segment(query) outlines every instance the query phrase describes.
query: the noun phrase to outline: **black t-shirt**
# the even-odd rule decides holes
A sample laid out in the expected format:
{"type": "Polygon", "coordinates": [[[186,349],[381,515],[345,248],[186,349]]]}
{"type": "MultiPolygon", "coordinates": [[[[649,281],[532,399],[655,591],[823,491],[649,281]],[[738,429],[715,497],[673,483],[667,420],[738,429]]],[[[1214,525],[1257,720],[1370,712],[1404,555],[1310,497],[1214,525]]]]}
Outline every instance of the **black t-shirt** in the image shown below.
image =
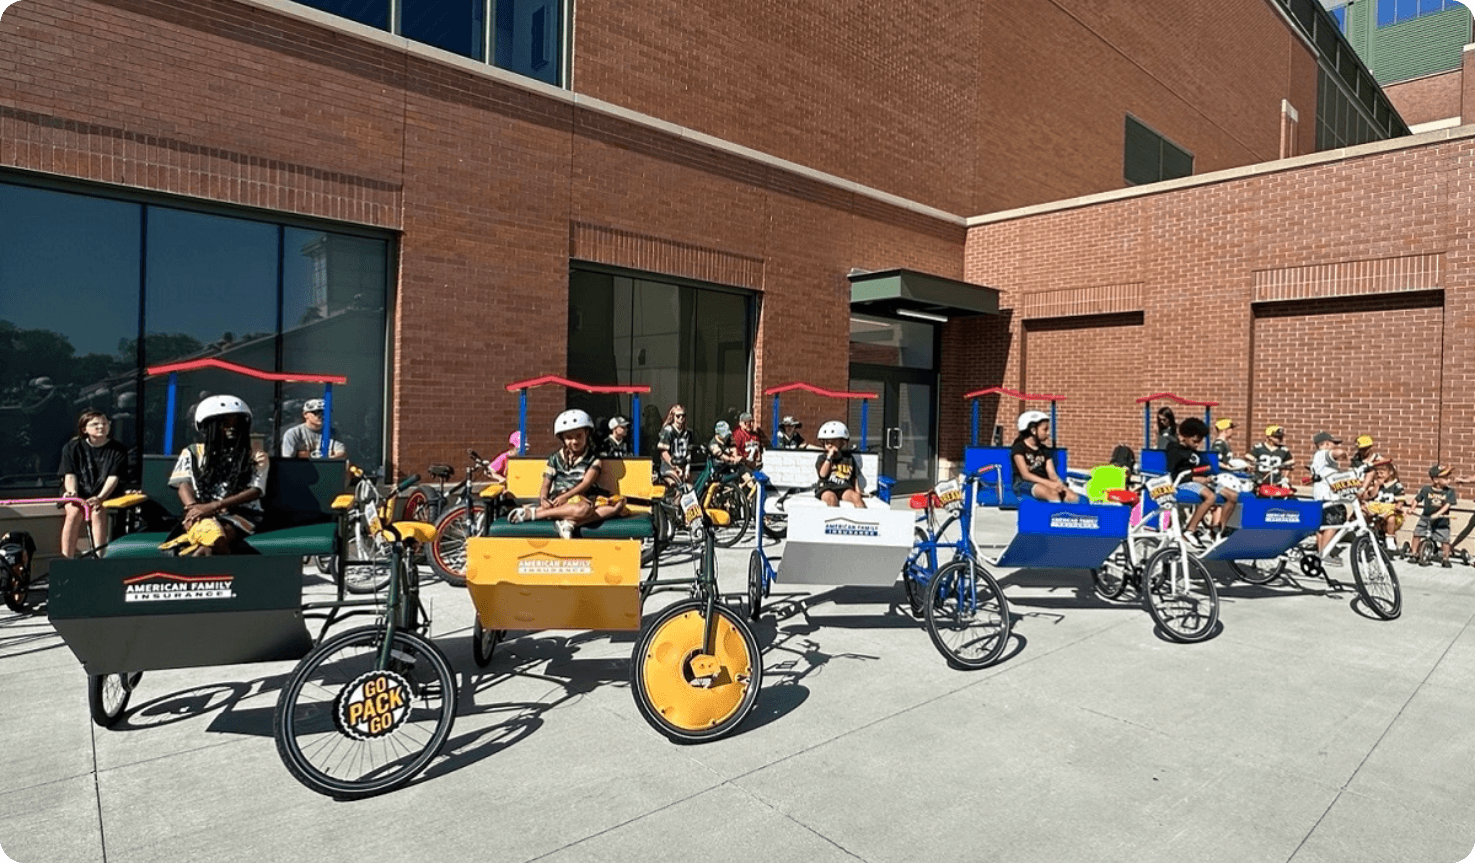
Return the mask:
{"type": "Polygon", "coordinates": [[[1249,454],[1252,458],[1255,481],[1260,484],[1273,484],[1279,481],[1282,466],[1291,461],[1292,455],[1288,448],[1281,446],[1272,447],[1262,441],[1250,449],[1249,454]]]}
{"type": "Polygon", "coordinates": [[[109,476],[116,476],[120,479],[114,491],[120,491],[126,486],[128,451],[119,441],[109,438],[102,446],[94,447],[82,438],[74,438],[64,445],[59,472],[64,475],[69,473],[77,475],[77,491],[82,498],[89,498],[99,493],[109,476]]]}
{"type": "Polygon", "coordinates": [[[601,458],[609,458],[620,459],[629,458],[631,455],[630,443],[631,439],[628,435],[624,440],[618,441],[611,437],[607,439],[601,452],[601,458]]]}
{"type": "Polygon", "coordinates": [[[658,449],[669,451],[672,463],[679,466],[687,465],[690,461],[693,438],[692,432],[688,429],[677,430],[672,426],[668,425],[662,427],[658,437],[658,449]]]}
{"type": "Polygon", "coordinates": [[[792,434],[787,434],[781,430],[779,433],[779,448],[784,449],[802,449],[805,444],[805,440],[800,432],[796,429],[792,434]]]}
{"type": "Polygon", "coordinates": [[[1027,480],[1019,474],[1014,460],[1014,456],[1023,456],[1029,472],[1035,476],[1044,479],[1049,479],[1047,464],[1054,459],[1054,449],[1042,444],[1034,448],[1029,447],[1022,438],[1016,438],[1010,449],[1010,459],[1011,467],[1015,467],[1015,480],[1027,480]]]}
{"type": "MultiPolygon", "coordinates": [[[[1422,504],[1421,516],[1427,519],[1435,512],[1447,503],[1452,507],[1457,501],[1457,493],[1453,487],[1447,487],[1443,489],[1437,489],[1430,485],[1426,485],[1421,488],[1416,497],[1416,504],[1422,504]]],[[[1429,523],[1432,528],[1447,528],[1450,524],[1450,518],[1447,510],[1446,513],[1436,518],[1431,519],[1429,523]]]]}
{"type": "MultiPolygon", "coordinates": [[[[1164,448],[1167,471],[1168,475],[1176,479],[1181,473],[1209,463],[1205,454],[1195,451],[1184,445],[1178,440],[1168,441],[1164,448]]],[[[1191,481],[1197,477],[1191,476],[1183,481],[1191,481]]]]}
{"type": "MultiPolygon", "coordinates": [[[[859,473],[859,464],[850,450],[842,450],[837,454],[837,459],[832,465],[828,476],[820,479],[819,488],[839,491],[855,487],[859,473]]],[[[816,461],[816,473],[828,457],[828,453],[819,455],[816,461]]]]}

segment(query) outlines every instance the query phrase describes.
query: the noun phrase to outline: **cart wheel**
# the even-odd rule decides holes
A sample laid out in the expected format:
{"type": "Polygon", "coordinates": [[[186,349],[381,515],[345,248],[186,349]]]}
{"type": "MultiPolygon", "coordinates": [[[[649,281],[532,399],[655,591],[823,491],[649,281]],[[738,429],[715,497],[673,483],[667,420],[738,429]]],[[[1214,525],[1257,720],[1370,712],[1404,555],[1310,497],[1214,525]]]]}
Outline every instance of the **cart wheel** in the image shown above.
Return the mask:
{"type": "Polygon", "coordinates": [[[1353,547],[1352,566],[1356,590],[1364,602],[1373,613],[1384,620],[1394,620],[1401,615],[1401,591],[1394,566],[1384,550],[1367,535],[1361,535],[1355,541],[1353,547]]]}
{"type": "Polygon", "coordinates": [[[762,554],[755,548],[750,554],[748,568],[748,612],[750,620],[757,620],[761,611],[765,590],[765,565],[762,554]]]}
{"type": "Polygon", "coordinates": [[[695,598],[676,603],[663,610],[643,632],[632,653],[631,688],[642,716],[658,731],[677,743],[697,743],[717,739],[733,731],[751,711],[762,683],[762,658],[757,641],[747,622],[723,604],[710,605],[715,630],[711,653],[704,653],[708,603],[695,598]]]}
{"type": "Polygon", "coordinates": [[[766,496],[768,510],[762,516],[762,529],[767,536],[774,540],[784,540],[787,536],[787,523],[788,519],[785,506],[782,498],[770,494],[766,496]]]}
{"type": "Polygon", "coordinates": [[[712,495],[711,508],[727,512],[730,524],[713,528],[716,543],[719,547],[730,548],[737,544],[745,534],[752,517],[752,508],[748,503],[745,495],[740,487],[727,483],[722,483],[712,495]]]}
{"type": "Polygon", "coordinates": [[[1464,566],[1471,566],[1471,557],[1469,552],[1464,549],[1457,549],[1452,552],[1452,557],[1464,566]]]}
{"type": "Polygon", "coordinates": [[[914,542],[913,551],[902,565],[901,579],[912,615],[920,620],[925,619],[926,600],[925,591],[926,579],[921,577],[922,570],[919,564],[921,552],[917,550],[929,537],[926,531],[918,527],[914,529],[914,542]]]}
{"type": "Polygon", "coordinates": [[[1148,562],[1144,575],[1144,601],[1151,616],[1169,637],[1179,642],[1190,643],[1201,641],[1210,635],[1218,619],[1219,605],[1216,587],[1203,563],[1191,555],[1185,555],[1180,545],[1170,544],[1158,550],[1148,562]]]}
{"type": "Polygon", "coordinates": [[[1253,585],[1267,585],[1281,577],[1287,567],[1287,560],[1284,556],[1271,559],[1251,560],[1230,560],[1229,565],[1239,579],[1253,585]]]}
{"type": "Polygon", "coordinates": [[[394,634],[387,668],[379,668],[378,658],[385,636],[385,628],[370,626],[346,631],[319,644],[297,665],[280,694],[272,722],[279,755],[292,776],[313,791],[342,800],[361,798],[398,788],[419,773],[439,752],[452,730],[457,698],[454,675],[444,655],[433,643],[415,633],[398,629],[394,634]]]}
{"type": "Polygon", "coordinates": [[[30,608],[27,602],[30,584],[28,572],[14,570],[5,563],[0,562],[0,592],[3,592],[3,600],[6,607],[16,614],[25,614],[29,612],[30,608]]]}
{"type": "Polygon", "coordinates": [[[465,586],[467,558],[466,544],[469,537],[481,534],[487,512],[485,504],[473,502],[470,509],[470,517],[466,505],[460,505],[447,510],[436,524],[436,537],[431,547],[429,556],[431,565],[438,577],[450,584],[459,587],[465,586]]]}
{"type": "Polygon", "coordinates": [[[968,558],[954,561],[942,567],[931,579],[926,589],[925,621],[928,633],[934,645],[952,666],[966,669],[980,669],[997,661],[1007,647],[1011,626],[1011,620],[1006,598],[998,584],[982,565],[968,558]]]}
{"type": "Polygon", "coordinates": [[[1409,541],[1404,541],[1399,549],[1399,553],[1402,558],[1406,560],[1411,556],[1411,545],[1409,541]]]}
{"type": "Polygon", "coordinates": [[[478,668],[485,668],[491,661],[495,647],[505,638],[507,630],[493,630],[483,628],[479,616],[475,618],[472,638],[473,658],[478,668]]]}
{"type": "Polygon", "coordinates": [[[132,693],[142,676],[142,672],[89,675],[89,708],[93,721],[99,726],[105,728],[113,728],[124,713],[132,693]]]}

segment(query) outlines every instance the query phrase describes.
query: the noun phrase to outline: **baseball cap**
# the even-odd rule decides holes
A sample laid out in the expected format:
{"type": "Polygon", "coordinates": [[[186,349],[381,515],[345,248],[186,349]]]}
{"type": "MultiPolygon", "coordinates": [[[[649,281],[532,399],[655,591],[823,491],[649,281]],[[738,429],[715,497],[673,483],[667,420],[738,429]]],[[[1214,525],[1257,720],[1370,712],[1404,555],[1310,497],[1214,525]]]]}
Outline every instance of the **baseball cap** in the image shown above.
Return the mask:
{"type": "Polygon", "coordinates": [[[508,442],[511,447],[521,447],[522,436],[520,431],[514,431],[509,435],[508,442]]]}
{"type": "Polygon", "coordinates": [[[1437,464],[1430,467],[1429,472],[1430,478],[1434,478],[1446,476],[1451,473],[1451,469],[1442,465],[1437,464]]]}
{"type": "Polygon", "coordinates": [[[744,422],[752,420],[754,418],[752,412],[742,412],[738,417],[739,422],[744,422]]]}
{"type": "Polygon", "coordinates": [[[1265,430],[1265,435],[1268,437],[1277,437],[1284,436],[1285,431],[1283,427],[1278,425],[1270,425],[1265,430]]]}
{"type": "Polygon", "coordinates": [[[1219,430],[1223,431],[1235,427],[1234,421],[1230,419],[1224,418],[1225,419],[1220,419],[1215,422],[1215,427],[1219,430]]]}
{"type": "Polygon", "coordinates": [[[612,431],[618,427],[630,427],[631,423],[630,420],[622,416],[615,416],[608,421],[608,428],[612,431]]]}
{"type": "Polygon", "coordinates": [[[1375,442],[1371,436],[1367,435],[1361,435],[1356,440],[1356,444],[1358,448],[1365,448],[1373,446],[1375,442]]]}
{"type": "Polygon", "coordinates": [[[1392,459],[1386,456],[1378,455],[1371,460],[1371,465],[1375,467],[1379,466],[1392,464],[1392,459]]]}
{"type": "Polygon", "coordinates": [[[1340,439],[1328,432],[1323,431],[1316,434],[1313,440],[1314,444],[1318,445],[1325,442],[1341,443],[1340,439]]]}
{"type": "Polygon", "coordinates": [[[781,426],[787,426],[802,427],[803,423],[798,421],[791,415],[783,417],[780,423],[781,426]]]}
{"type": "Polygon", "coordinates": [[[310,413],[323,412],[325,408],[325,403],[323,399],[309,399],[303,403],[303,413],[310,413]]]}

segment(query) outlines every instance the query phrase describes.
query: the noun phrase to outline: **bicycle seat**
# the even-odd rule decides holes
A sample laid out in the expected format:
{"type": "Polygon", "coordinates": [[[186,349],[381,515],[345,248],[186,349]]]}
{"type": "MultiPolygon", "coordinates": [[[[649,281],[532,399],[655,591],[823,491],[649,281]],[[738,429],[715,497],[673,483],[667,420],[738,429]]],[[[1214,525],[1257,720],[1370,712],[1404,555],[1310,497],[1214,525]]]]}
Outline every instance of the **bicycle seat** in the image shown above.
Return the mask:
{"type": "Polygon", "coordinates": [[[911,509],[920,510],[926,509],[930,506],[934,508],[942,508],[942,503],[935,493],[931,492],[924,492],[910,495],[909,505],[911,509]]]}
{"type": "Polygon", "coordinates": [[[1294,496],[1294,490],[1277,485],[1264,484],[1258,487],[1256,491],[1257,496],[1264,498],[1288,498],[1294,496]]]}
{"type": "Polygon", "coordinates": [[[1125,489],[1110,489],[1105,492],[1105,499],[1110,502],[1131,505],[1135,505],[1140,499],[1138,493],[1125,489]]]}
{"type": "Polygon", "coordinates": [[[450,478],[453,474],[453,469],[450,465],[442,464],[430,464],[427,471],[430,476],[437,479],[446,480],[450,478]]]}

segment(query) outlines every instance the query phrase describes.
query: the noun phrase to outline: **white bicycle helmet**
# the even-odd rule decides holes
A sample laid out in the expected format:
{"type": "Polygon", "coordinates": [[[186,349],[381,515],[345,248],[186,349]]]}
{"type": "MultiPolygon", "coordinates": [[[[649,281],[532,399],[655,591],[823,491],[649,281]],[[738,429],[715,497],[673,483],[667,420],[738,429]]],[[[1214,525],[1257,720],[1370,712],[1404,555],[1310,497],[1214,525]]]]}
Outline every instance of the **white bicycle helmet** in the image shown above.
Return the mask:
{"type": "Polygon", "coordinates": [[[240,398],[229,395],[213,395],[203,400],[196,408],[194,420],[197,429],[202,430],[205,420],[213,417],[234,414],[244,414],[249,420],[253,415],[248,405],[240,398]]]}
{"type": "Polygon", "coordinates": [[[817,435],[817,440],[836,439],[849,439],[850,435],[848,428],[845,424],[839,421],[827,421],[820,428],[817,435]]]}
{"type": "Polygon", "coordinates": [[[1021,433],[1031,428],[1040,422],[1049,420],[1049,416],[1041,411],[1032,411],[1023,412],[1018,418],[1017,427],[1021,433]]]}
{"type": "Polygon", "coordinates": [[[577,409],[571,409],[563,412],[555,419],[554,428],[555,435],[582,428],[593,430],[594,424],[587,412],[577,409]]]}

